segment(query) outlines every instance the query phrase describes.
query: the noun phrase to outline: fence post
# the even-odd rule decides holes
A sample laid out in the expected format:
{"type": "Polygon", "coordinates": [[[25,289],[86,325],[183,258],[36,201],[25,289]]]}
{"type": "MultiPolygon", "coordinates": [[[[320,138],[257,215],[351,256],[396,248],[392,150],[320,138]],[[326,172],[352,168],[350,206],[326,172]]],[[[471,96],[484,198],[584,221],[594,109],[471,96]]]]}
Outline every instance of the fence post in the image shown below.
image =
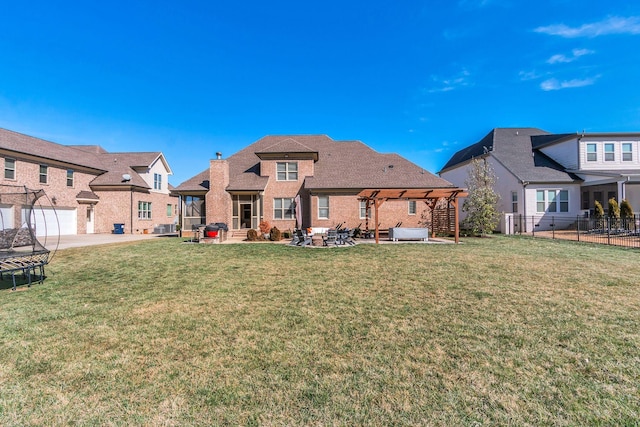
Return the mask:
{"type": "Polygon", "coordinates": [[[531,216],[532,220],[532,237],[535,237],[535,217],[533,216],[531,216]]]}
{"type": "Polygon", "coordinates": [[[610,245],[610,217],[608,217],[606,218],[607,230],[607,245],[610,245]]]}
{"type": "Polygon", "coordinates": [[[577,240],[579,243],[580,239],[580,218],[581,217],[577,216],[577,222],[576,220],[577,230],[577,240]]]}
{"type": "Polygon", "coordinates": [[[552,239],[555,239],[555,218],[556,217],[552,216],[552,221],[551,225],[552,229],[552,239]]]}

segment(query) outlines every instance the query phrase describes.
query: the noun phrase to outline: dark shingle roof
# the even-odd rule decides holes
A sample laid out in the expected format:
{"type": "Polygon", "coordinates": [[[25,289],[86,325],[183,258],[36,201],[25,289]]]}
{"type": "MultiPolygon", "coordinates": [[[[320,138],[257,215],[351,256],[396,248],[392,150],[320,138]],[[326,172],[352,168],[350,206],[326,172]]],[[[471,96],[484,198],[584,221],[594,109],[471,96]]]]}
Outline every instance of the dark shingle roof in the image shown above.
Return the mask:
{"type": "Polygon", "coordinates": [[[161,152],[139,152],[109,153],[101,147],[94,145],[79,145],[68,146],[59,144],[0,128],[0,149],[6,150],[39,158],[44,161],[51,160],[66,164],[71,167],[75,166],[87,168],[97,175],[89,185],[104,186],[127,186],[131,185],[143,188],[151,188],[134,169],[150,167],[157,159],[161,159],[170,173],[169,167],[161,152]],[[123,181],[123,174],[131,175],[131,181],[123,181]]]}
{"type": "Polygon", "coordinates": [[[264,190],[269,178],[260,176],[258,153],[275,152],[285,152],[288,148],[300,154],[302,146],[308,152],[318,153],[318,160],[314,166],[314,176],[305,178],[304,185],[306,189],[353,189],[376,188],[437,188],[454,187],[451,183],[429,172],[396,154],[380,154],[359,141],[336,141],[325,135],[286,135],[282,136],[267,136],[228,158],[230,173],[230,183],[227,189],[231,191],[248,190],[264,190]]]}
{"type": "Polygon", "coordinates": [[[203,191],[208,191],[210,187],[210,173],[209,168],[205,170],[174,188],[174,191],[178,192],[203,191]]]}
{"type": "Polygon", "coordinates": [[[105,171],[97,153],[80,150],[76,148],[47,141],[5,129],[0,129],[0,148],[41,158],[44,160],[54,160],[72,165],[81,166],[98,171],[105,171]]]}
{"type": "Polygon", "coordinates": [[[454,154],[444,167],[441,172],[468,161],[483,154],[488,153],[498,161],[521,181],[532,182],[579,182],[580,178],[568,172],[559,164],[532,147],[534,138],[541,144],[546,144],[557,139],[566,137],[566,135],[554,135],[536,128],[495,128],[480,141],[454,154]]]}
{"type": "Polygon", "coordinates": [[[76,195],[76,199],[93,200],[99,200],[99,196],[93,192],[84,190],[82,191],[81,191],[76,195]]]}

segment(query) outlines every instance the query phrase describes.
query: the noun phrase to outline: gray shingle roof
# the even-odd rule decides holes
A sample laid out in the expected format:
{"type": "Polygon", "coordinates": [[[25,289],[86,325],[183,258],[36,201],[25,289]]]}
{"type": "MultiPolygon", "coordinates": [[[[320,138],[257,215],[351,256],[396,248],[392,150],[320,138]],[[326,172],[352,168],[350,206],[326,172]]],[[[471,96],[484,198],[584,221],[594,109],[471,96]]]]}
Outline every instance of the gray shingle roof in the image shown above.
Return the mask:
{"type": "Polygon", "coordinates": [[[486,153],[493,157],[498,161],[521,181],[541,183],[546,182],[560,183],[582,181],[576,175],[566,172],[563,166],[532,147],[535,141],[539,144],[546,144],[552,141],[566,137],[565,133],[557,136],[536,128],[495,128],[478,142],[455,153],[443,168],[441,172],[480,156],[486,153]]]}

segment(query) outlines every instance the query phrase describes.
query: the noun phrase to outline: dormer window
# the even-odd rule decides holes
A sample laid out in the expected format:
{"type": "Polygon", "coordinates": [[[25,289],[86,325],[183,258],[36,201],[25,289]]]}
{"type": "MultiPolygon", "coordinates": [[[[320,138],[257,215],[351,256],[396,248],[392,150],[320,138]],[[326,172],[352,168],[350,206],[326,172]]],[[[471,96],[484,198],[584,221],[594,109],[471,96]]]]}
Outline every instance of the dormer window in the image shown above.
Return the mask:
{"type": "Polygon", "coordinates": [[[298,181],[298,166],[297,162],[276,162],[277,172],[277,181],[298,181]]]}
{"type": "Polygon", "coordinates": [[[157,173],[154,173],[154,189],[157,190],[161,190],[162,188],[162,175],[157,173]]]}

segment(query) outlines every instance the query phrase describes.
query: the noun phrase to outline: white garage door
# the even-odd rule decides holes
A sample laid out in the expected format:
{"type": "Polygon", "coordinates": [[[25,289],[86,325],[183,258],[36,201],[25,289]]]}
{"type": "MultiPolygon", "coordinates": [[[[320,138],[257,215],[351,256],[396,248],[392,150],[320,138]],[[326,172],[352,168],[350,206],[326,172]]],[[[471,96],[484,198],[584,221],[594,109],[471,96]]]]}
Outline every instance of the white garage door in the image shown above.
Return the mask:
{"type": "MultiPolygon", "coordinates": [[[[37,236],[77,235],[77,209],[67,209],[35,208],[33,212],[32,222],[35,226],[37,236]]],[[[23,212],[23,217],[26,215],[23,212]]]]}
{"type": "Polygon", "coordinates": [[[4,206],[0,206],[0,229],[4,229],[15,228],[14,221],[13,209],[10,205],[9,207],[4,206]]]}

